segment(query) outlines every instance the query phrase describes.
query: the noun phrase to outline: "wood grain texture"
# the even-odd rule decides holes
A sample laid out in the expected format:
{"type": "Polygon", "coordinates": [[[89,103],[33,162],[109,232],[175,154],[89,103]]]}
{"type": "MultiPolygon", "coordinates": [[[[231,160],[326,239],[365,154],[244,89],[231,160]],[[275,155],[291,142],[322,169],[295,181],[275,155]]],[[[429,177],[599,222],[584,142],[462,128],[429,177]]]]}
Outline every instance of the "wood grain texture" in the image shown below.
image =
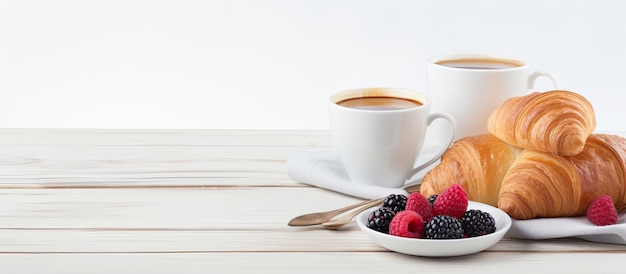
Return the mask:
{"type": "Polygon", "coordinates": [[[184,273],[188,274],[203,273],[271,273],[284,274],[299,273],[353,273],[357,274],[368,273],[575,273],[623,273],[623,254],[615,253],[588,253],[584,254],[560,253],[547,254],[543,253],[513,252],[484,252],[468,256],[439,259],[433,258],[423,258],[388,252],[280,252],[205,253],[89,253],[69,254],[65,253],[49,254],[0,254],[0,264],[4,273],[21,274],[47,274],[51,273],[80,274],[90,273],[97,274],[115,274],[146,273],[157,274],[184,273]]]}
{"type": "Polygon", "coordinates": [[[286,160],[291,152],[305,148],[329,148],[331,144],[329,134],[317,131],[267,131],[149,130],[55,130],[33,129],[0,129],[0,187],[87,187],[168,186],[216,186],[233,185],[292,186],[297,183],[290,180],[286,174],[286,160]]]}
{"type": "Polygon", "coordinates": [[[131,130],[0,129],[0,273],[326,273],[421,272],[501,273],[506,271],[571,273],[610,272],[621,273],[625,264],[626,246],[592,243],[575,239],[532,241],[506,239],[482,253],[454,258],[432,259],[396,254],[373,244],[353,223],[338,232],[319,227],[288,227],[287,222],[295,215],[338,208],[360,201],[356,198],[308,186],[291,180],[286,174],[286,160],[290,153],[300,149],[329,149],[332,145],[328,132],[318,131],[131,130]]]}

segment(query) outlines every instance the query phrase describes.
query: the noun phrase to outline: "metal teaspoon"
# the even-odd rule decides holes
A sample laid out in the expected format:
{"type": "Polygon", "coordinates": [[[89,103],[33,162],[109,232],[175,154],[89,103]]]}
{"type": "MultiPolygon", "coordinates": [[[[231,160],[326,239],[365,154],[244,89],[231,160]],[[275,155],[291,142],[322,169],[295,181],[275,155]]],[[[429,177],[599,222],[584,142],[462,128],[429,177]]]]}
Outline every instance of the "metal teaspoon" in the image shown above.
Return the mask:
{"type": "MultiPolygon", "coordinates": [[[[324,212],[311,213],[302,215],[295,217],[288,222],[288,226],[303,226],[318,225],[326,222],[332,219],[332,218],[350,210],[361,207],[370,207],[382,202],[386,197],[381,198],[369,200],[361,202],[338,209],[324,212]]],[[[410,193],[412,192],[419,191],[420,185],[418,184],[406,186],[405,190],[410,193]]]]}

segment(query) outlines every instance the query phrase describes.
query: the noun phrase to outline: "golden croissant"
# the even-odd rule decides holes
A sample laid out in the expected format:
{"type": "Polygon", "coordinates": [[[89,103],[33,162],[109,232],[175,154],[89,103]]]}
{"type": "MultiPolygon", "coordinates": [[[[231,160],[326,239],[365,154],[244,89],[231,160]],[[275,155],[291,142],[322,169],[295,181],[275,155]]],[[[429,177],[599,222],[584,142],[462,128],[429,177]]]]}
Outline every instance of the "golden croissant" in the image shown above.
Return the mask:
{"type": "Polygon", "coordinates": [[[488,134],[463,138],[456,142],[443,156],[440,164],[427,173],[423,179],[420,191],[427,197],[441,192],[452,184],[459,183],[466,191],[470,200],[486,203],[498,207],[516,219],[526,219],[544,217],[553,217],[576,216],[583,214],[593,199],[603,194],[611,196],[618,209],[626,207],[626,139],[615,135],[594,134],[589,137],[582,152],[574,156],[564,157],[553,154],[518,148],[507,144],[488,134]]]}
{"type": "Polygon", "coordinates": [[[572,156],[581,152],[589,135],[591,135],[596,125],[595,115],[591,104],[586,98],[576,93],[563,90],[555,90],[546,92],[537,92],[524,96],[510,98],[503,103],[490,114],[487,124],[487,128],[490,133],[509,144],[520,147],[539,151],[548,152],[563,156],[572,156]]]}
{"type": "Polygon", "coordinates": [[[467,192],[469,200],[485,203],[493,206],[497,206],[499,192],[502,181],[506,173],[522,149],[508,145],[490,134],[484,134],[475,136],[465,137],[456,141],[443,155],[439,164],[424,175],[419,191],[427,197],[442,192],[450,186],[458,183],[467,192]]]}
{"type": "Polygon", "coordinates": [[[619,210],[626,205],[626,139],[615,135],[593,134],[587,140],[584,150],[575,156],[563,157],[548,153],[543,153],[530,150],[524,150],[512,165],[504,178],[499,192],[498,207],[515,219],[526,219],[544,217],[576,216],[584,214],[593,200],[601,195],[609,195],[619,210]]]}

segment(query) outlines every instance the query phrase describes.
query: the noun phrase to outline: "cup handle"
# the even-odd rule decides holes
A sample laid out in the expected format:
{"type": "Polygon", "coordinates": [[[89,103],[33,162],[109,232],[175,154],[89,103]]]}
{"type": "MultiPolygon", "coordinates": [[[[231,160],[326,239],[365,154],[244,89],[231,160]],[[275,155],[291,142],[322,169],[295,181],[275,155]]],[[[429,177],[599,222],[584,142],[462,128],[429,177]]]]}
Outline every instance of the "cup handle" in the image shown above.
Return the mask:
{"type": "Polygon", "coordinates": [[[440,118],[447,120],[452,128],[450,137],[445,144],[438,153],[434,157],[423,164],[411,170],[406,178],[409,179],[422,170],[427,167],[431,165],[435,162],[442,157],[442,156],[453,143],[454,141],[454,137],[456,133],[456,121],[451,115],[443,113],[433,113],[428,117],[427,125],[430,126],[433,121],[440,118]]]}
{"type": "Polygon", "coordinates": [[[535,83],[536,79],[542,76],[545,77],[549,78],[553,83],[554,87],[554,89],[558,89],[558,82],[555,76],[549,73],[541,71],[535,71],[529,76],[528,83],[528,89],[529,91],[534,88],[535,83]]]}

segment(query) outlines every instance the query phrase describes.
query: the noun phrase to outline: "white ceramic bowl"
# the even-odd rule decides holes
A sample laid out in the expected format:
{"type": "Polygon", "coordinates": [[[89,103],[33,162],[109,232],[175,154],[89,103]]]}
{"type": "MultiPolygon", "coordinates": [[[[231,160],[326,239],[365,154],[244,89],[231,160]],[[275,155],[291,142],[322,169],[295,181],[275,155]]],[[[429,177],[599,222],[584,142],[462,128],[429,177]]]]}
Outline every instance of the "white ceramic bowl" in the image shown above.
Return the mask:
{"type": "Polygon", "coordinates": [[[511,226],[512,220],[506,213],[499,209],[482,203],[469,201],[468,209],[476,209],[490,213],[494,217],[496,224],[496,231],[491,234],[470,238],[441,240],[429,239],[417,239],[394,236],[379,232],[369,228],[366,226],[368,215],[379,207],[374,207],[367,210],[358,215],[356,221],[361,230],[366,234],[376,243],[387,249],[397,252],[411,255],[433,257],[437,257],[458,256],[476,253],[484,250],[494,245],[502,239],[511,226]]]}

